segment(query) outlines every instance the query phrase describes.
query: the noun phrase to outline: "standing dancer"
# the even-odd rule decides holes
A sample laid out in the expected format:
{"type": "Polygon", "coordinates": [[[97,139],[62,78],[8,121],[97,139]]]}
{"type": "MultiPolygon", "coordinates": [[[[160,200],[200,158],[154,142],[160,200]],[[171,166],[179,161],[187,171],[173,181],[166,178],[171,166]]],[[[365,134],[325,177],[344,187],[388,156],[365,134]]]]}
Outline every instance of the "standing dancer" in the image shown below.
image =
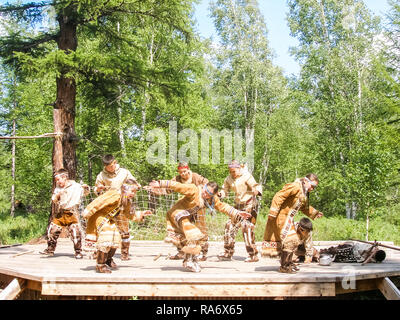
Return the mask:
{"type": "Polygon", "coordinates": [[[52,197],[52,201],[55,205],[55,216],[49,226],[47,232],[48,242],[48,247],[39,253],[50,256],[53,256],[57,245],[57,241],[64,227],[68,229],[72,241],[74,245],[75,257],[77,259],[82,259],[81,248],[81,233],[78,220],[79,214],[78,209],[83,195],[87,195],[89,191],[86,185],[81,185],[73,180],[69,179],[68,171],[65,169],[58,169],[55,174],[54,177],[56,185],[52,197]]]}
{"type": "Polygon", "coordinates": [[[227,196],[230,190],[233,190],[235,197],[235,203],[234,207],[239,210],[243,210],[251,214],[245,223],[238,223],[234,219],[229,219],[225,226],[224,241],[224,253],[217,256],[221,260],[231,260],[234,252],[235,242],[235,238],[239,228],[241,227],[246,249],[248,256],[245,260],[245,262],[256,262],[259,260],[258,253],[255,241],[255,237],[254,230],[258,212],[258,201],[256,197],[262,195],[262,186],[256,182],[253,176],[238,161],[234,160],[228,165],[230,175],[225,179],[221,193],[222,200],[226,196],[227,196]]]}
{"type": "MultiPolygon", "coordinates": [[[[184,184],[193,184],[197,186],[203,186],[207,184],[209,180],[199,174],[192,171],[189,167],[188,162],[180,161],[177,169],[178,175],[171,180],[184,184]]],[[[201,241],[201,253],[198,258],[199,261],[204,261],[207,259],[207,255],[209,246],[208,241],[208,232],[206,224],[206,208],[200,210],[196,216],[195,224],[201,231],[204,235],[204,237],[201,241]]],[[[179,260],[184,258],[184,253],[181,249],[180,244],[181,242],[180,235],[175,233],[174,229],[171,224],[167,217],[167,235],[164,240],[166,243],[170,243],[174,244],[177,248],[178,252],[176,255],[170,257],[169,259],[174,260],[179,260]]],[[[154,198],[154,195],[165,195],[173,192],[169,189],[149,189],[152,190],[150,193],[154,198]]]]}

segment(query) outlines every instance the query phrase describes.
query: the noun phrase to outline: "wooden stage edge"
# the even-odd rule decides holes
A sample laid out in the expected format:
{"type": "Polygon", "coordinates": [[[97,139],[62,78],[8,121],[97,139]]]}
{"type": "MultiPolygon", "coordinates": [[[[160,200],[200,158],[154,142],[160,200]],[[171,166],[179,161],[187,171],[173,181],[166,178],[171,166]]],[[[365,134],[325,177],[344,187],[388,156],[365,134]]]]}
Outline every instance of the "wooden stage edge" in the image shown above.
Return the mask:
{"type": "MultiPolygon", "coordinates": [[[[110,274],[100,274],[95,272],[95,261],[88,259],[76,260],[73,255],[72,242],[68,239],[60,239],[54,257],[40,256],[39,251],[45,248],[47,244],[23,245],[0,247],[0,300],[23,299],[29,300],[42,299],[128,299],[136,296],[142,299],[180,299],[184,298],[201,299],[256,299],[315,298],[334,297],[342,294],[374,290],[380,290],[388,300],[400,300],[400,292],[394,283],[400,278],[400,251],[384,248],[387,255],[384,262],[364,265],[353,263],[346,264],[334,263],[329,266],[321,266],[316,263],[300,265],[300,271],[295,274],[283,274],[278,272],[280,262],[276,259],[261,258],[257,263],[247,263],[243,260],[247,257],[243,242],[237,242],[235,254],[232,261],[218,262],[217,254],[223,250],[223,242],[211,242],[207,261],[201,262],[202,269],[200,273],[187,272],[182,266],[182,260],[168,260],[167,256],[175,254],[175,248],[160,241],[131,241],[130,261],[121,261],[119,249],[114,259],[119,268],[110,274]]],[[[345,241],[314,241],[317,248],[340,244],[345,241]]]]}

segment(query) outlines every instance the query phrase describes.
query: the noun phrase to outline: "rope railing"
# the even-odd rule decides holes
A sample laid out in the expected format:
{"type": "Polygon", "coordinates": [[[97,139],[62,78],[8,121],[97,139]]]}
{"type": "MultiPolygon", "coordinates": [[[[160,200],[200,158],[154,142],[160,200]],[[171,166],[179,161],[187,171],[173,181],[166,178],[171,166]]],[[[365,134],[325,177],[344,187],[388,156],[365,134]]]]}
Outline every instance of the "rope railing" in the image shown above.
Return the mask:
{"type": "Polygon", "coordinates": [[[0,136],[0,139],[4,140],[11,139],[28,139],[47,138],[60,138],[62,135],[63,134],[58,132],[56,133],[45,133],[40,135],[30,136],[0,136]]]}

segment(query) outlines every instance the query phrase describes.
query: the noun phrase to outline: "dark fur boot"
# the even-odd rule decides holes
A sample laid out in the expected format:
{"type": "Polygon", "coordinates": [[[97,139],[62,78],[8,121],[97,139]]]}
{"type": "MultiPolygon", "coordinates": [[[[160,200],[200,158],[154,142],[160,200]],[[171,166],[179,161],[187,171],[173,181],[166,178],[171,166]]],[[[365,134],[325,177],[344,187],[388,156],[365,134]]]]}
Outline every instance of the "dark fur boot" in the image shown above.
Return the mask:
{"type": "Polygon", "coordinates": [[[116,248],[111,248],[108,253],[107,256],[106,265],[110,267],[112,269],[117,269],[118,267],[116,263],[115,263],[113,259],[112,259],[116,251],[116,248]]]}
{"type": "Polygon", "coordinates": [[[279,271],[279,272],[284,273],[293,273],[297,272],[292,268],[292,260],[293,252],[283,251],[282,250],[280,259],[281,265],[279,271]]]}
{"type": "Polygon", "coordinates": [[[101,273],[111,273],[111,271],[106,264],[106,262],[108,254],[101,251],[98,251],[97,258],[96,272],[101,273]]]}
{"type": "Polygon", "coordinates": [[[129,256],[129,252],[130,242],[126,242],[122,241],[121,244],[121,260],[125,261],[130,260],[129,256]]]}

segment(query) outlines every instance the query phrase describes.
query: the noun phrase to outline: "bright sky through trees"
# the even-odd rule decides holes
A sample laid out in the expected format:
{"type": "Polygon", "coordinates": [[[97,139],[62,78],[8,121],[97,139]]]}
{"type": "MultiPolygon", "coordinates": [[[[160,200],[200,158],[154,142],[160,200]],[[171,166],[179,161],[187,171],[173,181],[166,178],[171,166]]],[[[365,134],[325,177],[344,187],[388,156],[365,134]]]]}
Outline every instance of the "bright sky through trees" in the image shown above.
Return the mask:
{"type": "MultiPolygon", "coordinates": [[[[269,32],[268,37],[271,47],[275,53],[275,58],[274,62],[279,66],[282,67],[286,75],[297,74],[299,70],[299,66],[295,60],[290,55],[288,51],[290,46],[294,46],[297,44],[297,40],[290,36],[286,20],[286,15],[288,8],[286,4],[286,0],[258,0],[260,10],[263,15],[269,32]]],[[[212,36],[214,40],[217,40],[216,33],[212,19],[209,16],[209,4],[212,0],[203,0],[196,6],[195,17],[197,21],[197,29],[201,36],[206,38],[212,36]]],[[[375,14],[384,17],[389,8],[388,4],[386,0],[364,0],[364,2],[371,11],[375,14]]]]}

